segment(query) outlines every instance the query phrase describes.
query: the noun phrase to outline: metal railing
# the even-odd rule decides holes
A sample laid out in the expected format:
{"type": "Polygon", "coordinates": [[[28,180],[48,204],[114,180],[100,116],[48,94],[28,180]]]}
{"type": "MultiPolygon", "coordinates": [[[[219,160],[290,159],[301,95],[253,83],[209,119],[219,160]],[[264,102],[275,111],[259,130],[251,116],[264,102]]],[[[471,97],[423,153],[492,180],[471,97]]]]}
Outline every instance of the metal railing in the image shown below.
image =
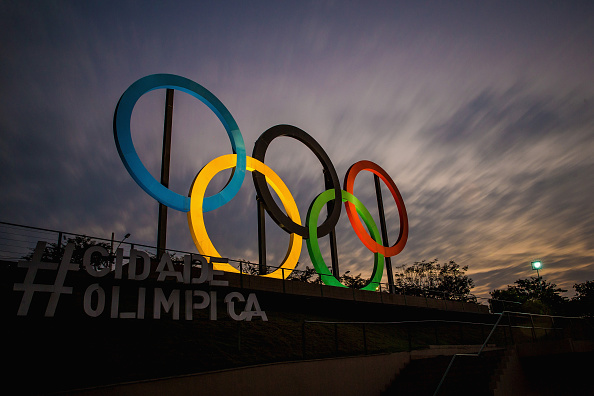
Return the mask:
{"type": "MultiPolygon", "coordinates": [[[[434,320],[390,322],[340,322],[306,321],[295,323],[297,335],[301,330],[301,345],[295,345],[304,357],[333,355],[378,353],[422,349],[434,344],[438,345],[471,344],[482,345],[479,355],[490,341],[498,345],[505,345],[549,339],[594,339],[592,328],[583,318],[518,313],[507,309],[489,323],[482,323],[458,321],[434,320]],[[317,331],[316,337],[310,337],[312,331],[317,331]]],[[[108,245],[112,252],[119,247],[124,248],[125,256],[132,249],[143,249],[156,257],[157,251],[156,247],[128,242],[120,239],[91,237],[85,235],[4,222],[0,222],[0,260],[14,263],[31,254],[38,240],[45,241],[58,247],[63,247],[69,239],[80,238],[89,238],[95,243],[103,243],[108,245]]],[[[250,274],[250,263],[243,260],[229,260],[244,274],[250,274]]],[[[193,253],[183,251],[168,249],[169,254],[176,256],[193,253]]],[[[434,296],[437,291],[425,290],[425,297],[434,296]]],[[[378,284],[378,291],[383,292],[388,291],[384,284],[378,284]]],[[[510,304],[518,303],[501,301],[510,304]]]]}
{"type": "Polygon", "coordinates": [[[409,351],[428,348],[433,345],[475,345],[480,346],[477,356],[481,354],[487,346],[503,347],[519,343],[567,339],[594,339],[594,329],[584,318],[540,315],[506,311],[490,322],[477,322],[458,320],[443,320],[439,319],[394,321],[328,321],[306,320],[302,321],[301,338],[302,357],[307,358],[409,351]]]}
{"type": "MultiPolygon", "coordinates": [[[[87,238],[90,244],[103,244],[113,256],[118,247],[124,248],[124,257],[128,257],[131,249],[140,249],[157,258],[157,247],[153,246],[129,242],[122,238],[116,238],[112,233],[112,238],[104,238],[44,228],[28,226],[0,221],[0,260],[11,262],[16,262],[30,255],[34,249],[37,241],[44,241],[59,250],[65,246],[68,241],[78,238],[87,238]]],[[[502,303],[504,307],[519,303],[510,301],[498,300],[470,295],[461,295],[445,291],[426,288],[406,289],[391,288],[389,283],[377,283],[376,291],[382,293],[388,293],[452,301],[484,303],[490,306],[489,302],[496,301],[502,303]]],[[[225,259],[243,275],[259,275],[259,264],[240,259],[225,259]]],[[[178,259],[181,263],[181,256],[196,253],[172,249],[165,249],[174,260],[178,259]]],[[[316,283],[323,287],[322,277],[329,276],[315,272],[312,276],[316,281],[307,280],[310,283],[316,283]]],[[[299,274],[305,274],[307,270],[295,269],[291,271],[295,275],[289,276],[288,280],[299,280],[299,274]]],[[[270,270],[275,270],[282,267],[266,266],[270,270]]],[[[281,269],[284,279],[286,269],[281,269]]]]}
{"type": "Polygon", "coordinates": [[[504,317],[507,317],[507,326],[510,331],[511,344],[529,341],[534,342],[545,339],[549,339],[551,334],[555,340],[568,338],[577,339],[594,339],[594,329],[588,321],[584,318],[534,314],[509,311],[504,311],[498,314],[499,316],[478,352],[474,353],[458,353],[453,355],[433,395],[437,396],[453,365],[456,358],[461,356],[476,357],[480,357],[504,317]],[[512,315],[516,318],[524,318],[524,321],[529,320],[530,325],[514,325],[511,320],[512,315]],[[534,325],[542,320],[546,321],[550,321],[552,327],[534,325]],[[583,325],[578,328],[573,322],[577,320],[583,325]],[[513,329],[519,329],[517,330],[515,339],[513,329]]]}
{"type": "MultiPolygon", "coordinates": [[[[128,257],[131,249],[143,250],[153,257],[157,257],[157,247],[149,245],[128,242],[123,238],[105,238],[51,229],[21,225],[7,222],[0,221],[0,260],[11,262],[15,262],[29,256],[33,251],[37,242],[42,241],[46,242],[52,247],[61,248],[65,246],[67,242],[74,241],[78,238],[86,239],[89,246],[93,244],[101,244],[107,247],[108,251],[113,255],[116,249],[120,247],[124,249],[124,257],[128,257]]],[[[195,252],[191,252],[173,249],[165,249],[173,258],[181,260],[181,256],[188,254],[196,254],[195,252]]],[[[239,263],[239,260],[229,260],[235,262],[239,263]]]]}
{"type": "Polygon", "coordinates": [[[427,348],[431,345],[458,345],[477,342],[483,339],[486,331],[491,327],[492,323],[434,319],[426,320],[384,321],[328,321],[306,320],[302,321],[302,354],[304,358],[314,357],[369,354],[380,353],[410,351],[427,348]],[[315,332],[316,338],[306,336],[315,332]],[[309,345],[307,339],[312,338],[309,345]],[[326,342],[329,338],[333,342],[326,342]]]}

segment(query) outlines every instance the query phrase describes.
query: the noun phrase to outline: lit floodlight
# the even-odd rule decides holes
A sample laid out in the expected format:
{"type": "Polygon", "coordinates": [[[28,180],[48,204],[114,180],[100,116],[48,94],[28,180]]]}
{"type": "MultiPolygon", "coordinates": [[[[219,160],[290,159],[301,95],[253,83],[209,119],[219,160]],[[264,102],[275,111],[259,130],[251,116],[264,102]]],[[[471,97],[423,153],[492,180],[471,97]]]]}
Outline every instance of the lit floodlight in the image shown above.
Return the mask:
{"type": "Polygon", "coordinates": [[[542,286],[539,270],[542,269],[542,263],[540,260],[536,260],[531,262],[532,269],[537,271],[537,279],[539,284],[539,288],[542,292],[542,286]]]}

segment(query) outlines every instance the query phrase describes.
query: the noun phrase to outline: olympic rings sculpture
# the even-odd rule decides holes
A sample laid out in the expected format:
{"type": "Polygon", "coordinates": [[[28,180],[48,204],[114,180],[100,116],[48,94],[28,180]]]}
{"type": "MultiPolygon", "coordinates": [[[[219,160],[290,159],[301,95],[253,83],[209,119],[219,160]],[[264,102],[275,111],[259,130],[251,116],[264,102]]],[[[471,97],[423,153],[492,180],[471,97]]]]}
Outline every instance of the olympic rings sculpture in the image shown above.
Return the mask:
{"type": "MultiPolygon", "coordinates": [[[[330,158],[316,140],[303,130],[289,125],[277,125],[264,132],[255,143],[252,156],[247,156],[244,142],[239,127],[226,107],[210,92],[200,85],[186,78],[169,74],[155,74],[141,78],[130,86],[121,97],[115,109],[113,128],[115,142],[121,159],[130,175],[145,192],[159,202],[173,209],[187,213],[189,227],[195,244],[201,254],[208,257],[221,257],[207,234],[203,214],[223,206],[236,196],[243,182],[246,171],[251,172],[256,191],[270,217],[291,236],[286,255],[278,269],[263,276],[280,279],[288,277],[297,265],[304,238],[313,265],[326,285],[345,287],[329,270],[322,257],[317,239],[329,234],[335,227],[341,214],[341,204],[333,205],[326,219],[318,226],[318,217],[323,206],[338,197],[343,201],[350,222],[358,237],[367,248],[374,253],[374,267],[371,278],[361,290],[376,290],[382,278],[385,257],[395,256],[402,251],[408,239],[408,221],[406,209],[401,195],[393,180],[381,167],[370,161],[360,161],[352,165],[347,172],[342,188],[330,158]],[[140,97],[146,93],[158,89],[177,89],[189,94],[206,104],[217,116],[225,128],[230,140],[233,154],[224,155],[212,160],[197,174],[187,196],[175,193],[158,182],[148,171],[139,158],[131,138],[130,121],[133,109],[140,97]],[[304,226],[301,223],[301,218],[294,198],[282,179],[264,163],[267,148],[274,139],[281,136],[291,137],[301,142],[315,154],[332,183],[332,188],[319,194],[310,205],[304,226]],[[397,206],[400,223],[400,229],[397,241],[389,247],[383,245],[382,238],[372,217],[362,202],[353,195],[355,178],[362,171],[369,171],[378,176],[388,188],[397,206]],[[226,169],[233,169],[233,174],[224,188],[216,194],[206,197],[205,192],[209,183],[216,174],[226,169]],[[269,189],[270,184],[282,203],[284,211],[277,205],[269,189]]],[[[214,269],[230,272],[240,272],[227,263],[213,263],[214,269]]]]}

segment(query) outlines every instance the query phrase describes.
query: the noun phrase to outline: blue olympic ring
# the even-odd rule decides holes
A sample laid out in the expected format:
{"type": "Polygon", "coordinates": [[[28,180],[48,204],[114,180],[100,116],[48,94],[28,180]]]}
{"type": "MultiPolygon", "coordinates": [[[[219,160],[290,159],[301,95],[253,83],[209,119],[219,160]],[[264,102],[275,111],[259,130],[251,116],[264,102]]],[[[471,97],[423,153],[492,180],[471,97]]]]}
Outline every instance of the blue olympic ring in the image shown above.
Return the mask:
{"type": "Polygon", "coordinates": [[[237,163],[232,176],[227,185],[218,193],[212,196],[204,198],[203,211],[207,212],[219,208],[231,200],[238,192],[244,180],[246,169],[246,153],[244,141],[238,126],[231,114],[223,104],[210,92],[200,85],[184,77],[168,74],[155,74],[141,78],[134,83],[124,92],[117,105],[114,117],[114,136],[118,152],[126,168],[134,180],[152,197],[161,203],[179,211],[186,212],[190,211],[190,198],[176,193],[164,186],[154,178],[142,163],[136,151],[131,137],[130,122],[133,109],[140,97],[150,91],[158,89],[176,89],[187,93],[203,102],[214,112],[222,123],[231,141],[233,153],[237,155],[237,163]]]}

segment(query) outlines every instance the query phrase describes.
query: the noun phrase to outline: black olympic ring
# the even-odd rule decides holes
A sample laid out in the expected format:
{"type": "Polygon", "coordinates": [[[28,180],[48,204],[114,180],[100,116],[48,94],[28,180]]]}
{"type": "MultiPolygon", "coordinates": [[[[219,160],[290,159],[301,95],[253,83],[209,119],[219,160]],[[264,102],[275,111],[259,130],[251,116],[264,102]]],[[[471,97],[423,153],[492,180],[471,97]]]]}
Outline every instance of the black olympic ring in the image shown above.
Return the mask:
{"type": "MultiPolygon", "coordinates": [[[[284,136],[293,138],[301,142],[313,152],[321,163],[326,174],[330,176],[336,197],[341,197],[341,185],[335,169],[330,159],[324,150],[316,140],[304,131],[297,127],[289,125],[276,125],[263,132],[255,143],[252,155],[252,157],[264,163],[265,154],[269,145],[275,138],[284,136]]],[[[288,233],[295,233],[306,239],[309,239],[309,231],[307,225],[301,226],[293,221],[279,208],[270,192],[265,176],[259,172],[252,172],[252,176],[257,194],[261,198],[268,213],[275,222],[278,225],[288,233]]],[[[332,232],[338,221],[341,214],[341,204],[335,204],[325,221],[317,228],[318,237],[322,237],[332,232]]]]}

